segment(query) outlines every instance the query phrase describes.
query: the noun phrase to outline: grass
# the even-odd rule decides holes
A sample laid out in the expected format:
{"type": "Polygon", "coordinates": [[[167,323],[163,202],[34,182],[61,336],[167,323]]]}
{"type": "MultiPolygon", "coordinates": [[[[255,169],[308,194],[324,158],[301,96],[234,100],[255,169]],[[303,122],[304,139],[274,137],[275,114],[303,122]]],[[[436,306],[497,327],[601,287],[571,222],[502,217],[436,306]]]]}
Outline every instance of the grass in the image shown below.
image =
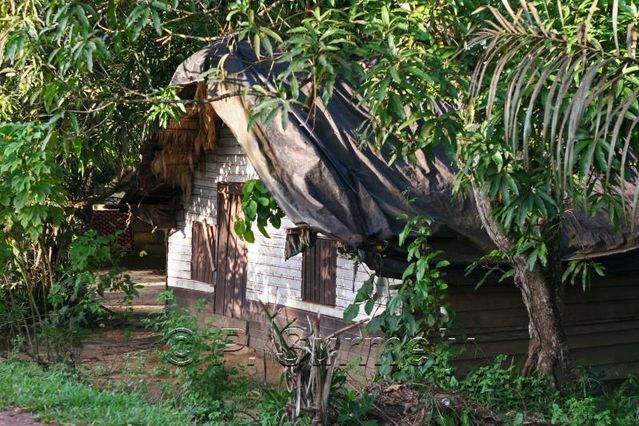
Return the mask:
{"type": "Polygon", "coordinates": [[[59,424],[116,425],[192,425],[189,414],[164,403],[151,403],[145,400],[143,396],[137,392],[129,393],[98,389],[92,386],[81,382],[70,373],[57,369],[43,370],[35,364],[16,361],[0,362],[0,409],[18,407],[30,410],[39,420],[54,421],[59,424]]]}

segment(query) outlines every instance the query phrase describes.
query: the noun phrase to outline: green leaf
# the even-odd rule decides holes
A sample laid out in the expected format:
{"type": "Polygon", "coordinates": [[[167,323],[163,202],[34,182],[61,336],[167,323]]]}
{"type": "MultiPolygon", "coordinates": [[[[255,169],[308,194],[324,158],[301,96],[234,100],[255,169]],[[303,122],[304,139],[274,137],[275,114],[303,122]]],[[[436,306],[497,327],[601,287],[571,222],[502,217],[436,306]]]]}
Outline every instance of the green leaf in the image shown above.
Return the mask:
{"type": "Polygon", "coordinates": [[[406,116],[405,114],[404,107],[400,98],[397,94],[393,93],[391,93],[390,98],[390,102],[392,109],[394,113],[398,118],[403,120],[406,116]]]}
{"type": "Polygon", "coordinates": [[[343,319],[348,322],[352,321],[355,317],[356,318],[359,313],[359,304],[353,303],[346,308],[343,314],[343,319]]]}
{"type": "Polygon", "coordinates": [[[244,197],[248,197],[253,191],[255,187],[255,186],[258,181],[254,179],[245,182],[243,186],[243,195],[244,197]]]}
{"type": "Polygon", "coordinates": [[[147,5],[144,3],[138,3],[138,4],[133,10],[127,18],[126,23],[126,27],[131,27],[134,23],[138,21],[138,19],[147,8],[147,5]]]}
{"type": "Polygon", "coordinates": [[[255,236],[252,230],[250,229],[246,229],[244,233],[244,240],[249,243],[254,243],[255,241],[255,236]]]}
{"type": "Polygon", "coordinates": [[[379,315],[375,317],[367,324],[366,328],[369,333],[373,334],[377,333],[380,329],[384,321],[384,317],[383,315],[379,315]]]}
{"type": "Polygon", "coordinates": [[[265,227],[265,224],[259,221],[257,225],[258,229],[263,236],[267,238],[270,238],[270,236],[267,231],[265,227]]]}
{"type": "Polygon", "coordinates": [[[381,9],[381,16],[382,22],[385,26],[389,26],[390,24],[390,19],[388,7],[389,6],[383,5],[381,9]]]}
{"type": "Polygon", "coordinates": [[[88,49],[85,49],[84,51],[84,55],[86,60],[87,66],[88,71],[91,73],[93,72],[93,55],[92,50],[88,49]]]}
{"type": "Polygon", "coordinates": [[[168,5],[165,3],[161,1],[153,1],[152,4],[153,7],[164,11],[170,11],[170,5],[168,5]]]}
{"type": "Polygon", "coordinates": [[[157,34],[161,36],[162,34],[162,27],[159,15],[157,11],[152,9],[151,14],[151,15],[153,26],[157,34]]]}
{"type": "Polygon", "coordinates": [[[438,269],[446,267],[450,265],[450,262],[446,260],[442,260],[438,262],[435,267],[438,269]]]}
{"type": "Polygon", "coordinates": [[[374,277],[372,276],[363,283],[362,287],[358,291],[355,298],[355,303],[360,303],[370,298],[372,294],[374,287],[374,277]]]}
{"type": "Polygon", "coordinates": [[[367,315],[369,315],[371,314],[375,304],[375,302],[373,299],[369,299],[366,303],[364,309],[364,310],[367,315]]]}
{"type": "Polygon", "coordinates": [[[257,212],[258,205],[256,201],[254,200],[250,200],[244,209],[244,211],[246,215],[248,220],[252,221],[255,219],[257,212]]]}
{"type": "Polygon", "coordinates": [[[402,80],[401,79],[399,75],[398,70],[396,66],[392,66],[389,68],[389,72],[393,80],[397,83],[401,83],[402,80]]]}
{"type": "Polygon", "coordinates": [[[261,58],[261,40],[258,32],[254,35],[253,42],[253,46],[254,52],[257,58],[261,58]]]}
{"type": "Polygon", "coordinates": [[[272,39],[278,42],[279,43],[283,43],[283,41],[281,37],[276,33],[274,31],[267,27],[261,27],[260,30],[262,32],[272,39]]]}
{"type": "Polygon", "coordinates": [[[236,220],[234,224],[234,232],[242,238],[244,238],[244,234],[246,230],[246,223],[242,220],[236,220]]]}
{"type": "Polygon", "coordinates": [[[280,216],[271,216],[269,220],[271,224],[274,228],[279,229],[281,225],[281,220],[280,216]]]}

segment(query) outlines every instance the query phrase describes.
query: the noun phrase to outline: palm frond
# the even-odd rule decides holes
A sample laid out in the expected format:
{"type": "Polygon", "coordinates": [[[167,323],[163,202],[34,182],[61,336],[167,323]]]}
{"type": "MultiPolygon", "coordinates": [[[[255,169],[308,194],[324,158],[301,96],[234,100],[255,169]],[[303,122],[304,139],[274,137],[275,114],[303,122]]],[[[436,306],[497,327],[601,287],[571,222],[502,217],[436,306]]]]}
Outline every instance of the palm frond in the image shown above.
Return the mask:
{"type": "Polygon", "coordinates": [[[637,164],[639,138],[636,131],[639,120],[639,62],[635,57],[638,30],[632,22],[627,27],[626,48],[620,47],[618,29],[621,23],[618,0],[611,2],[610,19],[602,20],[597,0],[591,1],[581,17],[577,12],[564,17],[562,4],[559,0],[553,14],[545,7],[545,16],[541,16],[533,2],[523,0],[515,7],[506,0],[502,0],[503,10],[488,5],[492,18],[473,34],[468,48],[481,49],[481,58],[473,73],[470,90],[470,101],[480,106],[485,120],[495,128],[502,126],[493,119],[501,117],[504,126],[499,131],[514,156],[528,168],[533,158],[537,164],[544,162],[552,169],[558,197],[570,196],[577,187],[619,196],[635,220],[639,195],[637,164]],[[599,39],[592,38],[591,33],[597,34],[599,39]]]}

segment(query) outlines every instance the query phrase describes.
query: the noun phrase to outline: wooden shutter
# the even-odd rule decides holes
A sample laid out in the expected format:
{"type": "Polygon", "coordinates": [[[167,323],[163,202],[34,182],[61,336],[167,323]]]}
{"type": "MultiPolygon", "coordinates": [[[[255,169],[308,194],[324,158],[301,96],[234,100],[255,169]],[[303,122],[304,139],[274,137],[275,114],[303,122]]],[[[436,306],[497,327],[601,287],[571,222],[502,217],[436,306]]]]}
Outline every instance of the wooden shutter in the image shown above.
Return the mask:
{"type": "Polygon", "coordinates": [[[335,306],[336,294],[336,278],[337,256],[336,242],[328,239],[318,238],[314,246],[305,249],[303,253],[302,270],[302,300],[309,302],[331,306],[335,306]]]}
{"type": "Polygon", "coordinates": [[[191,279],[197,281],[211,284],[215,284],[215,228],[211,225],[195,222],[192,226],[192,243],[191,266],[191,279]]]}

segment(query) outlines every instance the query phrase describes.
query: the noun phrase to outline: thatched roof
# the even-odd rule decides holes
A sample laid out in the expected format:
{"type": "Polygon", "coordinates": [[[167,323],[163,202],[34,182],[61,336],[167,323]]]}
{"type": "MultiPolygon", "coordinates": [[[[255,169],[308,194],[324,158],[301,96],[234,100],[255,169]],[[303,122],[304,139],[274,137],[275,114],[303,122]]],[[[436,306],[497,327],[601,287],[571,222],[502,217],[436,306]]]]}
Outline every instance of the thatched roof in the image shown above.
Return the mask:
{"type": "MultiPolygon", "coordinates": [[[[197,164],[202,161],[205,153],[213,151],[215,147],[217,135],[216,124],[216,115],[212,106],[206,102],[189,107],[184,115],[177,121],[172,119],[166,128],[158,132],[156,137],[159,148],[155,154],[151,166],[152,172],[165,182],[180,188],[188,198],[191,194],[193,173],[197,164]]],[[[199,100],[207,98],[207,87],[203,82],[196,85],[195,99],[199,100]]]]}
{"type": "MultiPolygon", "coordinates": [[[[138,217],[158,228],[165,229],[176,228],[176,217],[182,209],[183,201],[189,201],[192,192],[193,172],[203,162],[205,154],[216,149],[217,129],[220,123],[212,106],[207,103],[196,103],[187,108],[179,120],[170,120],[166,128],[159,131],[143,143],[141,150],[141,160],[136,171],[125,178],[120,185],[127,191],[120,203],[129,205],[138,217]]],[[[207,88],[205,83],[191,85],[188,90],[183,90],[182,95],[187,99],[201,100],[207,97],[207,88]]]]}

